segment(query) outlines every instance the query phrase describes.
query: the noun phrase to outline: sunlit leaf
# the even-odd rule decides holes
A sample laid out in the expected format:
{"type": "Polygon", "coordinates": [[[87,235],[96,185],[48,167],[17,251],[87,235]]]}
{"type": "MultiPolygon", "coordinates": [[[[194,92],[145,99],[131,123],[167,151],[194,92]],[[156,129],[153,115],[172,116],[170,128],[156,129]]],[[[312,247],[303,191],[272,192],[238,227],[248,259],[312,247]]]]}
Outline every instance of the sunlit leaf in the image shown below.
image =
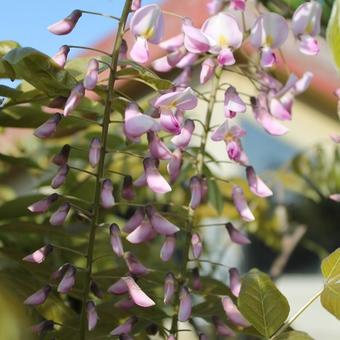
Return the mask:
{"type": "Polygon", "coordinates": [[[19,48],[20,47],[19,43],[16,42],[12,40],[3,40],[5,41],[0,41],[0,57],[3,57],[5,55],[11,50],[15,48],[19,48]]]}

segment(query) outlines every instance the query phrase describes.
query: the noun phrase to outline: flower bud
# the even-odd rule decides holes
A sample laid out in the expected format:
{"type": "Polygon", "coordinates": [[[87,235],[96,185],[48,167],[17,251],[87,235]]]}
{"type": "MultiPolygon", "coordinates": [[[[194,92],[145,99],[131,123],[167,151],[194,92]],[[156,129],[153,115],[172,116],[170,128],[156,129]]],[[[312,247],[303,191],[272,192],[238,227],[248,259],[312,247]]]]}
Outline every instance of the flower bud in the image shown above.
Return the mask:
{"type": "Polygon", "coordinates": [[[52,178],[51,187],[54,189],[56,189],[63,185],[66,179],[66,177],[69,171],[69,166],[66,164],[59,168],[57,173],[53,179],[52,178]]]}
{"type": "Polygon", "coordinates": [[[134,275],[141,276],[142,276],[148,273],[149,271],[137,258],[135,255],[130,252],[126,252],[124,255],[124,259],[128,268],[129,272],[134,275]]]}
{"type": "Polygon", "coordinates": [[[88,301],[86,304],[86,309],[88,324],[88,330],[91,331],[95,328],[98,320],[98,315],[96,311],[95,304],[93,301],[88,301]]]}
{"type": "Polygon", "coordinates": [[[144,220],[141,224],[140,226],[139,226],[130,233],[126,238],[130,243],[137,244],[143,243],[149,240],[153,237],[155,233],[150,222],[148,220],[144,220]]]}
{"type": "Polygon", "coordinates": [[[36,137],[44,139],[45,138],[51,137],[56,131],[57,126],[61,120],[62,116],[60,113],[56,113],[44,123],[37,128],[33,133],[36,137]]]}
{"type": "Polygon", "coordinates": [[[71,207],[69,203],[67,202],[63,204],[51,215],[49,222],[53,225],[55,226],[64,224],[65,221],[69,211],[71,207]]]}
{"type": "Polygon", "coordinates": [[[34,213],[43,213],[47,211],[50,207],[59,197],[60,196],[56,193],[53,194],[43,199],[32,204],[27,209],[34,213]]]}
{"type": "Polygon", "coordinates": [[[166,236],[165,241],[162,246],[160,253],[160,257],[162,261],[166,262],[170,260],[175,250],[176,246],[176,236],[174,235],[168,235],[170,236],[166,236]]]}
{"type": "Polygon", "coordinates": [[[207,58],[202,64],[201,68],[200,79],[200,84],[204,84],[209,80],[210,80],[214,73],[216,66],[215,60],[211,58],[207,58]]]}
{"type": "Polygon", "coordinates": [[[236,335],[233,330],[229,327],[217,316],[213,316],[212,318],[214,326],[215,326],[217,334],[221,336],[232,337],[233,337],[236,335]]]}
{"type": "Polygon", "coordinates": [[[70,145],[66,144],[62,147],[62,148],[59,153],[55,155],[52,159],[52,163],[53,163],[56,165],[61,166],[65,165],[68,161],[69,156],[71,148],[70,145]]]}
{"type": "Polygon", "coordinates": [[[233,224],[229,222],[229,223],[226,224],[226,228],[228,232],[230,238],[232,242],[233,242],[240,245],[246,245],[251,243],[251,242],[248,238],[248,237],[243,234],[233,226],[233,224]]]}
{"type": "Polygon", "coordinates": [[[50,285],[47,285],[37,291],[26,299],[24,302],[24,304],[29,305],[38,305],[43,304],[46,300],[48,296],[52,289],[50,285]]]}
{"type": "MultiPolygon", "coordinates": [[[[127,44],[125,39],[122,39],[122,40],[119,52],[119,61],[122,61],[127,60],[128,45],[127,44]]],[[[123,68],[122,64],[121,67],[122,68],[123,68]]]]}
{"type": "Polygon", "coordinates": [[[232,191],[232,197],[234,204],[236,208],[243,220],[250,222],[255,220],[255,218],[248,206],[246,201],[244,195],[242,188],[238,186],[234,185],[232,191]]]}
{"type": "Polygon", "coordinates": [[[129,233],[133,231],[135,229],[141,224],[144,219],[145,213],[144,207],[138,207],[134,213],[126,223],[123,229],[124,232],[129,233]]]}
{"type": "Polygon", "coordinates": [[[93,280],[91,280],[90,285],[90,290],[98,299],[102,299],[104,297],[104,293],[100,288],[97,283],[93,280]]]}
{"type": "Polygon", "coordinates": [[[175,279],[174,275],[170,272],[166,275],[165,279],[164,288],[164,304],[171,304],[174,296],[175,290],[175,279]]]}
{"type": "Polygon", "coordinates": [[[75,283],[76,268],[74,266],[70,265],[69,265],[64,275],[57,288],[57,291],[60,293],[68,293],[73,287],[75,283]]]}
{"type": "Polygon", "coordinates": [[[65,65],[67,60],[68,53],[70,52],[70,48],[66,45],[62,45],[56,55],[51,58],[61,67],[64,68],[65,65]]]}
{"type": "Polygon", "coordinates": [[[153,228],[160,234],[165,235],[172,235],[175,233],[179,231],[179,229],[177,226],[170,222],[159,214],[154,207],[150,206],[149,205],[146,209],[146,211],[147,215],[151,223],[153,228]]]}
{"type": "Polygon", "coordinates": [[[102,207],[106,209],[111,208],[114,206],[115,202],[113,195],[113,185],[110,179],[105,179],[103,182],[102,186],[101,195],[101,203],[102,207]]]}
{"type": "Polygon", "coordinates": [[[64,116],[68,116],[72,111],[76,109],[76,108],[79,104],[82,98],[84,97],[85,93],[85,89],[83,84],[81,83],[79,83],[73,88],[66,102],[63,113],[64,116]]]}
{"type": "Polygon", "coordinates": [[[120,230],[117,224],[114,223],[110,225],[110,240],[112,248],[112,249],[117,256],[121,257],[125,254],[124,253],[123,247],[120,235],[120,230]]]}
{"type": "Polygon", "coordinates": [[[145,174],[146,182],[148,186],[153,192],[163,194],[168,192],[172,190],[170,186],[167,182],[162,176],[159,172],[157,166],[156,168],[156,163],[155,159],[151,158],[145,158],[143,162],[145,174]]]}
{"type": "Polygon", "coordinates": [[[131,11],[135,11],[139,9],[141,6],[141,0],[133,0],[131,4],[131,11]]]}
{"type": "Polygon", "coordinates": [[[58,35],[65,35],[71,32],[74,28],[77,22],[82,15],[82,12],[79,10],[73,10],[70,15],[63,19],[49,26],[48,29],[51,33],[58,35]]]}
{"type": "Polygon", "coordinates": [[[115,336],[125,335],[130,333],[132,330],[133,325],[138,321],[137,317],[133,316],[127,320],[121,325],[117,327],[112,331],[111,331],[110,335],[115,336]]]}
{"type": "Polygon", "coordinates": [[[108,288],[107,292],[111,294],[118,295],[124,294],[128,292],[128,288],[124,280],[123,279],[119,279],[118,281],[113,284],[108,288]]]}
{"type": "Polygon", "coordinates": [[[122,188],[122,194],[121,192],[122,197],[126,200],[132,200],[135,198],[135,194],[133,184],[133,180],[131,176],[129,175],[125,176],[124,177],[122,188]]]}
{"type": "Polygon", "coordinates": [[[192,309],[192,300],[191,296],[187,287],[182,287],[181,289],[179,298],[180,300],[178,315],[178,319],[180,322],[184,322],[188,320],[190,318],[192,309]]]}
{"type": "Polygon", "coordinates": [[[242,315],[229,296],[225,296],[221,298],[223,308],[229,320],[233,323],[238,326],[245,327],[249,327],[250,325],[249,323],[242,315]]]}
{"type": "Polygon", "coordinates": [[[235,297],[238,297],[241,289],[241,282],[239,273],[237,269],[238,268],[231,268],[230,267],[229,272],[230,290],[235,297]]]}
{"type": "Polygon", "coordinates": [[[167,147],[153,131],[149,131],[147,134],[148,144],[149,142],[149,148],[151,156],[157,159],[167,160],[171,158],[171,152],[167,147]]]}
{"type": "Polygon", "coordinates": [[[194,176],[190,179],[190,183],[191,199],[189,205],[192,209],[196,209],[201,203],[202,199],[202,187],[200,178],[198,176],[194,176]]]}
{"type": "Polygon", "coordinates": [[[45,320],[41,322],[30,327],[32,332],[40,335],[43,336],[46,332],[51,331],[54,329],[54,321],[52,320],[45,320]]]}
{"type": "Polygon", "coordinates": [[[191,246],[192,254],[195,259],[198,259],[201,255],[203,249],[203,245],[199,234],[197,233],[193,233],[191,239],[191,246]]]}
{"type": "Polygon", "coordinates": [[[84,79],[84,83],[83,84],[85,89],[89,90],[93,90],[96,86],[98,81],[99,65],[98,61],[95,59],[91,59],[88,64],[87,71],[86,75],[84,79]]]}
{"type": "Polygon", "coordinates": [[[199,269],[200,268],[196,267],[192,269],[192,270],[193,279],[192,288],[196,290],[200,290],[201,288],[201,282],[200,278],[199,269]]]}
{"type": "Polygon", "coordinates": [[[53,251],[53,246],[49,244],[46,245],[35,251],[31,254],[24,257],[23,260],[24,261],[33,263],[37,263],[39,264],[45,261],[46,257],[53,251]]]}
{"type": "Polygon", "coordinates": [[[90,144],[89,155],[89,161],[90,165],[94,168],[98,165],[100,157],[101,146],[101,142],[99,138],[93,138],[90,144]]]}
{"type": "Polygon", "coordinates": [[[48,108],[63,109],[67,100],[67,98],[62,96],[57,96],[49,102],[47,106],[48,108]]]}
{"type": "Polygon", "coordinates": [[[167,170],[169,174],[170,178],[170,183],[174,183],[177,179],[180,174],[181,169],[183,162],[183,157],[181,149],[178,148],[173,152],[170,160],[167,166],[167,170]]]}
{"type": "Polygon", "coordinates": [[[115,303],[114,306],[119,309],[127,310],[135,307],[136,306],[132,299],[130,298],[125,298],[127,299],[122,299],[115,303]]]}
{"type": "Polygon", "coordinates": [[[125,282],[128,288],[129,292],[130,295],[135,304],[141,307],[150,307],[156,304],[155,303],[155,302],[147,296],[137,284],[132,277],[128,276],[129,277],[124,277],[122,278],[125,282]]]}
{"type": "Polygon", "coordinates": [[[260,197],[267,197],[272,195],[273,193],[268,187],[262,180],[261,178],[257,176],[253,167],[247,165],[246,170],[246,174],[249,187],[252,192],[256,195],[260,197]]]}
{"type": "Polygon", "coordinates": [[[51,274],[51,280],[56,281],[61,279],[64,275],[68,269],[71,265],[70,263],[66,263],[59,267],[57,271],[56,271],[51,274]]]}

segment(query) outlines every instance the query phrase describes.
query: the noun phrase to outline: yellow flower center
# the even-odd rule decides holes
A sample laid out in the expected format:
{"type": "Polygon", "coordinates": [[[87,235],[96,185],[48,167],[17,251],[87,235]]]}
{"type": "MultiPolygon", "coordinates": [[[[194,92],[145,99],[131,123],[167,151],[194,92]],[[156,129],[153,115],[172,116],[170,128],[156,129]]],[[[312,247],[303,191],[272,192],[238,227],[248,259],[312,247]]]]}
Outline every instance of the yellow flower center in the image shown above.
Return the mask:
{"type": "Polygon", "coordinates": [[[143,35],[146,40],[147,40],[153,37],[153,36],[155,32],[155,28],[153,27],[149,27],[144,33],[143,35]]]}

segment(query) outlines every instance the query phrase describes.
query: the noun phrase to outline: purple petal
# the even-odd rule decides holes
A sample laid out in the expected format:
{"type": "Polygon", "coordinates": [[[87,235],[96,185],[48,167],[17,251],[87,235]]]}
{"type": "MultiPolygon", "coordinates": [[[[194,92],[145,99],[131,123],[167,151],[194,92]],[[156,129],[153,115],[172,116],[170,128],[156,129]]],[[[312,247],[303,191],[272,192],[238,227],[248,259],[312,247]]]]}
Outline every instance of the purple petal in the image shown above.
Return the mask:
{"type": "Polygon", "coordinates": [[[195,124],[193,120],[189,119],[185,119],[184,125],[179,134],[175,136],[170,141],[178,147],[183,149],[186,148],[189,144],[192,137],[193,132],[195,128],[195,124]]]}
{"type": "Polygon", "coordinates": [[[98,80],[99,64],[97,60],[95,59],[91,59],[88,64],[87,72],[85,77],[84,80],[84,85],[85,89],[90,90],[92,90],[96,87],[98,80]]]}
{"type": "Polygon", "coordinates": [[[152,157],[163,160],[167,160],[171,158],[172,153],[171,152],[167,147],[164,142],[162,142],[158,136],[152,131],[151,131],[147,133],[147,135],[149,146],[150,153],[152,157]]]}
{"type": "Polygon", "coordinates": [[[330,195],[329,194],[329,198],[334,201],[336,202],[340,202],[340,193],[335,193],[330,195]]]}
{"type": "Polygon", "coordinates": [[[153,228],[160,234],[165,235],[171,235],[179,231],[179,229],[177,226],[170,222],[159,214],[156,210],[156,209],[151,206],[146,207],[146,212],[151,223],[153,228]]]}
{"type": "Polygon", "coordinates": [[[44,123],[37,128],[33,133],[36,137],[44,139],[45,138],[51,137],[56,131],[57,126],[61,120],[62,116],[60,113],[56,113],[44,123]]]}
{"type": "Polygon", "coordinates": [[[187,287],[182,287],[181,289],[179,298],[180,300],[178,315],[178,319],[180,322],[184,322],[188,320],[190,318],[192,309],[192,300],[191,296],[187,287]]]}
{"type": "Polygon", "coordinates": [[[219,64],[225,66],[227,66],[235,64],[236,61],[234,57],[233,53],[230,48],[225,48],[221,50],[217,58],[219,64]]]}
{"type": "Polygon", "coordinates": [[[81,83],[80,83],[74,87],[71,92],[66,102],[63,113],[64,116],[68,116],[72,111],[76,109],[76,108],[79,104],[82,98],[84,97],[85,93],[85,89],[83,84],[81,83]]]}
{"type": "Polygon", "coordinates": [[[175,235],[169,235],[171,236],[166,236],[165,241],[162,246],[160,252],[160,257],[163,262],[165,262],[169,261],[174,253],[176,246],[176,239],[175,235]]]}
{"type": "Polygon", "coordinates": [[[143,243],[149,240],[151,235],[153,234],[153,230],[151,225],[149,221],[148,220],[144,220],[140,226],[139,226],[130,233],[126,238],[130,243],[137,244],[143,243]]]}
{"type": "Polygon", "coordinates": [[[51,33],[58,35],[65,35],[71,32],[74,28],[77,22],[82,15],[82,12],[79,10],[73,10],[70,15],[63,19],[49,26],[48,29],[51,33]]]}
{"type": "Polygon", "coordinates": [[[101,192],[101,197],[100,195],[101,200],[101,204],[103,208],[107,209],[112,208],[115,204],[115,202],[113,194],[113,185],[111,181],[112,180],[106,179],[103,182],[101,192]]]}
{"type": "Polygon", "coordinates": [[[56,193],[53,194],[43,199],[32,204],[27,209],[34,213],[43,213],[47,211],[50,207],[59,197],[60,196],[56,193]]]}
{"type": "Polygon", "coordinates": [[[180,134],[181,130],[180,124],[178,120],[174,114],[171,110],[164,110],[166,111],[161,111],[160,119],[160,123],[163,129],[169,132],[177,135],[180,134]]]}
{"type": "Polygon", "coordinates": [[[149,273],[149,269],[148,269],[137,259],[135,255],[134,255],[130,252],[126,252],[124,255],[124,259],[127,265],[129,272],[134,275],[141,276],[145,275],[145,274],[149,273]]]}
{"type": "Polygon", "coordinates": [[[110,335],[115,336],[117,336],[127,334],[131,332],[132,330],[133,325],[137,322],[137,318],[134,316],[130,318],[121,325],[117,327],[112,331],[111,331],[110,335]]]}
{"type": "Polygon", "coordinates": [[[226,224],[226,228],[230,237],[231,241],[237,244],[242,245],[246,245],[251,243],[251,242],[247,237],[234,227],[232,223],[231,224],[230,222],[226,224]]]}
{"type": "Polygon", "coordinates": [[[237,269],[238,268],[231,268],[229,269],[229,273],[230,289],[231,291],[235,297],[238,297],[241,289],[241,281],[239,273],[237,269]]]}
{"type": "Polygon", "coordinates": [[[137,284],[132,277],[123,277],[122,279],[124,280],[128,288],[129,292],[130,295],[135,304],[142,307],[150,307],[156,304],[155,303],[155,302],[147,296],[137,284]]]}
{"type": "Polygon", "coordinates": [[[246,201],[244,195],[242,188],[238,186],[234,185],[232,191],[232,197],[234,204],[236,208],[243,220],[250,222],[255,220],[255,218],[248,206],[246,201]]]}
{"type": "Polygon", "coordinates": [[[192,284],[192,288],[196,290],[200,290],[202,286],[201,283],[199,271],[199,269],[200,268],[196,267],[192,269],[193,280],[192,284]]]}
{"type": "Polygon", "coordinates": [[[130,56],[132,60],[138,63],[143,64],[147,63],[150,57],[149,55],[149,51],[148,44],[147,40],[142,37],[137,37],[137,39],[132,48],[130,52],[130,56]]]}
{"type": "Polygon", "coordinates": [[[120,230],[117,224],[114,223],[110,225],[110,240],[112,249],[117,256],[121,257],[125,254],[124,253],[123,247],[121,239],[120,230]]]}
{"type": "Polygon", "coordinates": [[[256,195],[260,197],[267,197],[273,195],[273,193],[272,192],[262,180],[261,178],[257,176],[253,167],[249,166],[246,169],[246,173],[249,187],[252,192],[256,195]]]}
{"type": "Polygon", "coordinates": [[[152,62],[152,66],[155,71],[160,72],[168,72],[173,69],[173,68],[174,67],[169,64],[167,56],[163,56],[163,57],[156,59],[152,62]]]}
{"type": "Polygon", "coordinates": [[[173,274],[172,273],[168,273],[165,278],[164,289],[164,304],[171,304],[174,296],[175,290],[175,278],[173,274]]]}
{"type": "Polygon", "coordinates": [[[70,264],[64,275],[58,286],[57,291],[60,293],[68,293],[73,287],[75,283],[76,268],[71,265],[70,264]]]}
{"type": "Polygon", "coordinates": [[[210,80],[214,73],[216,66],[214,59],[210,58],[206,58],[208,59],[205,59],[203,63],[202,63],[200,75],[200,84],[204,84],[209,80],[210,80]]]}
{"type": "Polygon", "coordinates": [[[67,59],[68,53],[70,52],[70,48],[66,45],[62,45],[56,55],[51,58],[59,65],[59,66],[63,68],[65,66],[67,59]]]}
{"type": "Polygon", "coordinates": [[[242,315],[229,296],[225,296],[221,298],[223,308],[228,318],[233,323],[238,326],[245,327],[249,327],[250,325],[249,323],[242,315]]]}
{"type": "Polygon", "coordinates": [[[231,118],[235,117],[236,113],[243,112],[247,111],[246,110],[246,106],[236,90],[233,86],[230,86],[226,91],[224,97],[224,109],[225,115],[227,118],[231,118]]]}
{"type": "Polygon", "coordinates": [[[123,184],[122,189],[122,194],[121,192],[122,197],[126,200],[132,200],[136,197],[133,185],[133,180],[131,176],[127,175],[128,176],[124,176],[123,184]]]}
{"type": "Polygon", "coordinates": [[[118,295],[124,294],[128,292],[128,288],[124,280],[123,279],[119,279],[118,281],[113,284],[108,288],[107,292],[111,294],[118,295]]]}
{"type": "Polygon", "coordinates": [[[191,199],[189,205],[192,209],[196,209],[201,203],[203,198],[202,195],[202,187],[200,178],[198,176],[194,176],[190,179],[190,183],[191,199]]]}
{"type": "Polygon", "coordinates": [[[182,28],[182,30],[184,34],[184,45],[187,50],[192,53],[198,54],[207,52],[210,48],[209,41],[202,31],[199,29],[192,26],[191,20],[186,18],[183,23],[182,28]]]}
{"type": "Polygon", "coordinates": [[[52,163],[53,163],[56,165],[61,166],[65,165],[68,161],[69,156],[71,148],[70,145],[66,144],[62,147],[62,148],[59,153],[55,155],[52,159],[52,163]]]}
{"type": "Polygon", "coordinates": [[[141,224],[144,219],[145,213],[144,207],[138,207],[134,213],[126,223],[123,229],[124,232],[129,233],[133,231],[135,229],[141,224]]]}
{"type": "Polygon", "coordinates": [[[183,162],[183,155],[181,149],[176,149],[172,154],[171,158],[167,166],[167,170],[170,177],[170,183],[174,183],[177,179],[180,174],[181,169],[183,162]]]}
{"type": "Polygon", "coordinates": [[[48,296],[52,289],[50,285],[47,285],[37,291],[26,299],[24,302],[24,304],[29,305],[38,305],[43,304],[46,300],[48,296]]]}
{"type": "Polygon", "coordinates": [[[32,333],[35,333],[40,335],[44,335],[46,332],[54,330],[54,321],[52,320],[45,320],[41,322],[32,326],[31,325],[31,329],[32,333]]]}
{"type": "Polygon", "coordinates": [[[95,328],[98,320],[98,316],[96,311],[95,304],[93,301],[88,301],[86,304],[86,308],[88,324],[88,330],[91,331],[95,328]]]}
{"type": "Polygon", "coordinates": [[[65,221],[70,210],[71,206],[67,201],[66,203],[62,204],[52,215],[49,220],[50,224],[55,226],[59,225],[63,225],[65,221]]]}
{"type": "Polygon", "coordinates": [[[57,173],[53,179],[52,178],[51,187],[54,189],[56,189],[63,185],[66,179],[66,177],[69,171],[69,166],[66,164],[59,168],[57,173]]]}
{"type": "Polygon", "coordinates": [[[145,158],[143,162],[145,172],[146,180],[148,186],[153,192],[163,194],[172,190],[170,186],[167,182],[160,174],[156,166],[155,160],[151,158],[145,158]]]}
{"type": "Polygon", "coordinates": [[[178,109],[183,110],[190,110],[196,107],[198,102],[196,95],[194,93],[190,87],[189,87],[182,91],[180,91],[170,92],[160,96],[155,102],[154,106],[157,108],[157,107],[167,109],[175,107],[178,109]]]}
{"type": "Polygon", "coordinates": [[[213,322],[216,329],[217,334],[221,336],[232,337],[233,337],[236,335],[233,330],[224,323],[219,317],[215,316],[213,316],[213,322]]]}
{"type": "Polygon", "coordinates": [[[53,250],[53,246],[49,244],[46,245],[35,251],[31,254],[24,257],[23,260],[24,261],[33,263],[37,263],[39,264],[43,262],[46,258],[53,250]]]}
{"type": "Polygon", "coordinates": [[[203,246],[200,235],[197,233],[193,233],[191,239],[191,246],[192,254],[195,259],[198,259],[201,255],[203,248],[203,246]]]}
{"type": "Polygon", "coordinates": [[[99,138],[95,137],[97,138],[93,138],[90,144],[89,155],[89,161],[90,165],[94,168],[98,165],[100,157],[101,146],[101,142],[99,138]]]}

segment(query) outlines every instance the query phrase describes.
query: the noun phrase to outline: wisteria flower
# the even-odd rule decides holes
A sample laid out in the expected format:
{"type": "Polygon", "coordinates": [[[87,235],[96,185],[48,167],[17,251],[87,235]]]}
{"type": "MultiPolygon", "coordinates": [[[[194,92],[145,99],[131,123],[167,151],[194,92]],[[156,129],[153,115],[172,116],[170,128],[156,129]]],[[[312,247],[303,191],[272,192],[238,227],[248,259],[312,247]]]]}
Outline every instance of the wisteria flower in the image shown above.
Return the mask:
{"type": "Polygon", "coordinates": [[[48,29],[51,33],[58,35],[65,35],[69,33],[73,30],[82,14],[83,13],[79,10],[76,10],[72,11],[70,15],[69,15],[65,18],[49,26],[48,29]]]}
{"type": "Polygon", "coordinates": [[[229,118],[233,118],[235,117],[237,113],[241,113],[246,111],[246,105],[242,99],[240,97],[237,91],[233,86],[229,86],[227,90],[225,91],[224,100],[224,112],[226,117],[229,118]]]}

